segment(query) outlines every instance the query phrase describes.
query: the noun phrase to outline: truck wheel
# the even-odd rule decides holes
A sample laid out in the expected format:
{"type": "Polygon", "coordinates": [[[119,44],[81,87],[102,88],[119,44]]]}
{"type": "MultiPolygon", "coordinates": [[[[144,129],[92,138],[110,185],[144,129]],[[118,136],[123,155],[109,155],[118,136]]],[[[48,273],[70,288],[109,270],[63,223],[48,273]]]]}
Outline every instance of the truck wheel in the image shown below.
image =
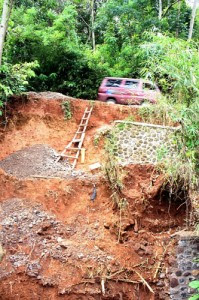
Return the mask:
{"type": "Polygon", "coordinates": [[[110,98],[108,99],[107,99],[106,103],[111,104],[116,104],[116,100],[114,98],[110,98]]]}
{"type": "Polygon", "coordinates": [[[140,102],[140,106],[149,106],[150,102],[147,100],[143,100],[140,102]]]}

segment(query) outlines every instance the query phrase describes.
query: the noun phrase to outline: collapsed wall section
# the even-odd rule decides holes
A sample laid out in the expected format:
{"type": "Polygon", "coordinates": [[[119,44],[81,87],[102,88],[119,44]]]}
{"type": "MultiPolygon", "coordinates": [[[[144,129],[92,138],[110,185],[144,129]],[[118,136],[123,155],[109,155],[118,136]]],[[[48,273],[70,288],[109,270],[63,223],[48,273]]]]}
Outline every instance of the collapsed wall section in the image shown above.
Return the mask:
{"type": "Polygon", "coordinates": [[[171,157],[177,152],[175,138],[179,131],[179,127],[175,128],[176,127],[163,126],[151,124],[133,122],[123,121],[115,121],[116,127],[115,133],[116,139],[115,144],[115,155],[120,163],[125,165],[128,164],[156,164],[159,158],[166,157],[164,156],[171,157]]]}

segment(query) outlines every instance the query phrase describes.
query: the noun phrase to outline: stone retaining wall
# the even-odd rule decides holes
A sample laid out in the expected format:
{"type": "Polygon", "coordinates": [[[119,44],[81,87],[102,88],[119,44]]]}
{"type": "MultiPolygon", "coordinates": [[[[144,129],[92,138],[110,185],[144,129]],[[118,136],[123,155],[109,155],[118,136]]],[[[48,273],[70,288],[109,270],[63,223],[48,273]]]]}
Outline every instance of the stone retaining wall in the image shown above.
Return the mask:
{"type": "Polygon", "coordinates": [[[116,148],[115,151],[116,156],[120,164],[147,164],[149,163],[156,164],[158,160],[158,157],[171,156],[176,152],[176,148],[174,140],[174,136],[179,129],[179,128],[142,123],[123,121],[115,121],[115,126],[114,131],[116,148]]]}
{"type": "Polygon", "coordinates": [[[177,267],[173,269],[170,279],[170,300],[183,300],[188,299],[196,293],[196,290],[189,287],[189,283],[194,280],[199,280],[199,237],[195,236],[185,236],[180,238],[178,244],[177,251],[177,255],[176,259],[177,267]]]}

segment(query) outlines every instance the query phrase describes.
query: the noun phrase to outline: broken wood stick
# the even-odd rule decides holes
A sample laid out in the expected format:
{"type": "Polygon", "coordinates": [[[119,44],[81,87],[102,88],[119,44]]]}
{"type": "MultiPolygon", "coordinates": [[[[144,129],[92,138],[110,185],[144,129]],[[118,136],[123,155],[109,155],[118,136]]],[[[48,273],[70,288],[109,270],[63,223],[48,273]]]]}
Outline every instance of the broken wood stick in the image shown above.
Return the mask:
{"type": "Polygon", "coordinates": [[[151,293],[154,293],[153,289],[152,289],[148,283],[142,276],[142,275],[135,270],[135,272],[140,278],[143,284],[147,286],[147,287],[151,293]]]}
{"type": "Polygon", "coordinates": [[[34,178],[49,179],[64,179],[65,177],[51,176],[47,176],[37,175],[33,175],[29,178],[34,178]]]}
{"type": "Polygon", "coordinates": [[[134,284],[138,284],[142,282],[140,281],[135,281],[123,278],[114,279],[112,278],[110,279],[109,280],[117,282],[122,282],[134,284]]]}
{"type": "Polygon", "coordinates": [[[105,295],[105,278],[102,278],[101,281],[102,294],[105,295]]]}
{"type": "Polygon", "coordinates": [[[107,279],[110,279],[116,275],[120,274],[126,271],[125,269],[121,269],[123,270],[119,270],[112,274],[108,276],[107,275],[107,279]]]}
{"type": "Polygon", "coordinates": [[[153,279],[154,278],[155,280],[161,267],[162,262],[165,256],[167,250],[170,243],[169,243],[165,249],[164,250],[159,261],[157,265],[156,271],[155,271],[153,279]]]}
{"type": "Polygon", "coordinates": [[[81,148],[81,163],[83,164],[85,161],[85,155],[86,149],[85,148],[81,148]]]}

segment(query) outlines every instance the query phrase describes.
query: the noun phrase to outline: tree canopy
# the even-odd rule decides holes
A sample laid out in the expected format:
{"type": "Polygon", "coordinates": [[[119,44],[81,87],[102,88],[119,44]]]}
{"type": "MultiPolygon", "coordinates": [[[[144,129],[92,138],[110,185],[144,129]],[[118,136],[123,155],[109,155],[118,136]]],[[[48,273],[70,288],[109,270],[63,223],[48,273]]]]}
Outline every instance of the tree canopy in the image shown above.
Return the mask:
{"type": "MultiPolygon", "coordinates": [[[[180,50],[184,51],[188,35],[191,16],[191,7],[187,6],[185,0],[177,0],[163,1],[160,13],[159,1],[143,0],[87,0],[81,1],[77,0],[65,1],[45,0],[31,1],[27,0],[19,1],[15,0],[9,23],[4,50],[3,62],[10,64],[37,62],[34,78],[29,80],[29,88],[38,91],[46,90],[59,91],[72,96],[84,98],[95,98],[98,85],[104,76],[115,76],[138,77],[148,74],[147,67],[151,71],[150,54],[154,61],[157,49],[162,49],[155,61],[159,63],[169,62],[167,49],[163,47],[166,42],[176,49],[176,45],[183,45],[180,50]],[[148,53],[142,52],[145,45],[148,53]],[[93,49],[93,42],[95,42],[95,49],[93,49]],[[152,34],[154,39],[152,43],[152,34]]],[[[188,44],[189,54],[185,51],[179,64],[183,65],[186,54],[195,57],[198,50],[199,18],[197,13],[194,28],[192,42],[188,44]]],[[[172,84],[175,91],[177,86],[175,76],[169,75],[170,92],[172,84]]],[[[161,85],[167,75],[160,72],[163,79],[159,78],[160,87],[165,88],[165,84],[161,85]]],[[[174,72],[170,67],[165,72],[174,72]]],[[[198,65],[196,60],[194,70],[196,70],[198,65]]],[[[199,75],[194,73],[194,77],[199,75]]]]}

